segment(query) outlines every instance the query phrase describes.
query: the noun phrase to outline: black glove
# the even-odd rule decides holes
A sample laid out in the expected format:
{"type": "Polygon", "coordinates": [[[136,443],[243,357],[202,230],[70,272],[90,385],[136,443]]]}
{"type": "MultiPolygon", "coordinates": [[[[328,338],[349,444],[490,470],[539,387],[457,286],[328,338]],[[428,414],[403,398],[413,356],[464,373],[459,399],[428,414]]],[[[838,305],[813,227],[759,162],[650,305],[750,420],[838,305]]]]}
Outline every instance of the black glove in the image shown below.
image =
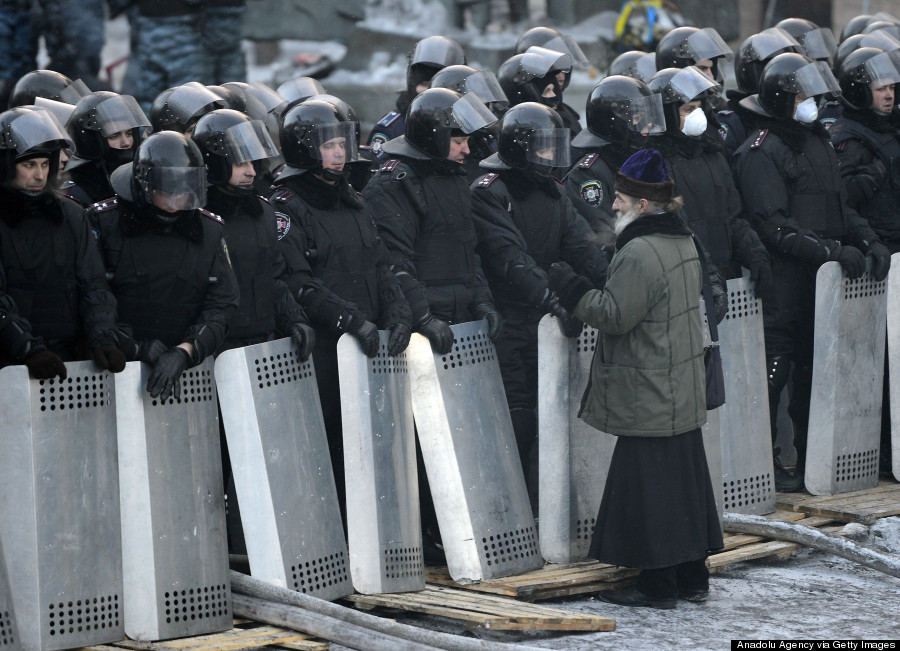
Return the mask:
{"type": "Polygon", "coordinates": [[[67,369],[62,359],[54,352],[44,349],[30,356],[25,360],[25,364],[35,379],[50,379],[58,376],[61,381],[67,378],[67,369]]]}
{"type": "Polygon", "coordinates": [[[358,339],[362,347],[364,353],[368,358],[373,358],[377,355],[380,342],[378,329],[376,325],[370,321],[362,319],[362,323],[357,327],[355,322],[349,331],[351,335],[358,339]]]}
{"type": "Polygon", "coordinates": [[[487,320],[489,337],[493,341],[497,341],[502,331],[504,323],[502,316],[496,309],[495,306],[489,303],[482,303],[474,306],[473,310],[477,318],[487,320]]]}
{"type": "Polygon", "coordinates": [[[108,370],[112,373],[118,373],[125,369],[126,361],[126,355],[116,347],[112,346],[98,346],[92,350],[93,357],[96,364],[102,369],[108,370]]]}
{"type": "Polygon", "coordinates": [[[168,350],[168,346],[159,340],[154,339],[140,341],[138,348],[138,355],[137,359],[152,366],[155,365],[160,356],[168,350]]]}
{"type": "Polygon", "coordinates": [[[595,289],[590,280],[574,271],[571,266],[564,262],[556,262],[551,265],[549,273],[549,289],[557,294],[559,303],[568,313],[572,313],[575,307],[581,299],[588,291],[595,289]]]}
{"type": "Polygon", "coordinates": [[[864,197],[853,197],[858,198],[870,199],[885,182],[887,178],[887,171],[885,166],[882,161],[878,159],[874,159],[874,161],[852,179],[858,189],[857,196],[861,193],[864,197]]]}
{"type": "Polygon", "coordinates": [[[408,346],[412,331],[410,327],[404,324],[396,324],[390,328],[390,334],[387,346],[388,355],[393,357],[403,352],[408,346]]]}
{"type": "Polygon", "coordinates": [[[165,402],[174,393],[175,399],[180,399],[181,393],[180,377],[184,371],[191,363],[190,355],[181,347],[173,347],[166,350],[158,359],[154,365],[150,374],[147,385],[147,390],[153,398],[159,398],[160,402],[165,402]]]}
{"type": "Polygon", "coordinates": [[[289,325],[289,334],[297,349],[299,358],[301,362],[305,362],[309,357],[315,345],[315,332],[312,327],[304,323],[296,322],[289,325]]]}
{"type": "Polygon", "coordinates": [[[756,295],[760,296],[768,292],[769,288],[771,287],[773,275],[769,261],[767,260],[758,260],[751,263],[749,267],[751,281],[753,282],[755,289],[756,295]]]}
{"type": "Polygon", "coordinates": [[[558,325],[563,335],[568,338],[574,338],[580,335],[583,329],[583,321],[565,311],[560,305],[558,312],[551,313],[557,318],[558,325]]]}
{"type": "Polygon", "coordinates": [[[454,341],[454,335],[452,330],[446,322],[436,318],[429,312],[416,326],[417,331],[430,340],[433,350],[437,353],[443,355],[448,353],[452,348],[454,341]]]}
{"type": "Polygon", "coordinates": [[[851,279],[855,279],[861,277],[864,273],[866,268],[865,257],[861,250],[853,246],[845,245],[837,248],[831,255],[830,260],[837,261],[846,273],[847,277],[851,279]]]}
{"type": "Polygon", "coordinates": [[[866,256],[872,258],[872,276],[877,281],[883,281],[887,276],[890,270],[891,262],[891,254],[888,248],[879,241],[875,241],[867,249],[866,256]]]}

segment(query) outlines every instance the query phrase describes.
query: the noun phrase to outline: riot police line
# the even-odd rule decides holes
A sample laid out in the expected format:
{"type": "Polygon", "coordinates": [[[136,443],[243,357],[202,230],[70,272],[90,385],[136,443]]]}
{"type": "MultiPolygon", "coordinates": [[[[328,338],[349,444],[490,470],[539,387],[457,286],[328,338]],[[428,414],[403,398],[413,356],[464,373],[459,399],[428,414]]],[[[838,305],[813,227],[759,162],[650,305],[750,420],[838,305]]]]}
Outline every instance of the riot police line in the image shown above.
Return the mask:
{"type": "MultiPolygon", "coordinates": [[[[462,47],[444,36],[426,37],[411,52],[406,89],[363,146],[354,109],[313,80],[295,79],[275,91],[258,82],[206,87],[194,81],[162,92],[146,115],[131,97],[100,91],[46,70],[27,74],[13,88],[10,110],[0,114],[4,162],[0,230],[0,411],[8,441],[0,524],[6,571],[0,590],[21,648],[63,648],[122,639],[157,640],[230,628],[229,546],[244,544],[253,576],[324,598],[424,589],[424,563],[441,560],[457,582],[475,582],[588,557],[618,432],[602,433],[579,419],[602,332],[580,321],[557,279],[561,263],[590,287],[602,291],[623,227],[619,169],[639,151],[654,149],[711,266],[712,317],[718,325],[725,377],[728,401],[708,414],[702,440],[718,511],[770,513],[778,489],[831,494],[875,486],[881,461],[898,477],[897,437],[882,419],[884,370],[891,367],[890,255],[896,251],[898,112],[893,88],[900,80],[900,36],[895,19],[881,15],[847,26],[839,48],[830,32],[794,18],[745,40],[733,61],[739,89],[718,95],[731,50],[711,28],[676,27],[659,42],[651,74],[648,58],[620,57],[587,98],[586,129],[562,98],[574,66],[587,62],[574,40],[547,27],[531,30],[496,74],[468,67],[462,47]],[[797,468],[784,468],[775,443],[779,398],[789,381],[797,468]]],[[[673,608],[677,597],[649,598],[638,590],[626,604],[673,608]]],[[[677,596],[704,600],[709,582],[677,596]]]]}

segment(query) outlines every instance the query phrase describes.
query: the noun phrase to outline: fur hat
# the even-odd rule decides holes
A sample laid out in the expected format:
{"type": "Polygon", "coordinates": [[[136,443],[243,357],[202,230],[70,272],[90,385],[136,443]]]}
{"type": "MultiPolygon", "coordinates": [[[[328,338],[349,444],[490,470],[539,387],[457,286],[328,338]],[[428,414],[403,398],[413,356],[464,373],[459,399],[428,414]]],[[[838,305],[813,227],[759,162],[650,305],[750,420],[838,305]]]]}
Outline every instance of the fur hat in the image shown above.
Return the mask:
{"type": "Polygon", "coordinates": [[[625,195],[639,199],[643,198],[649,201],[665,203],[672,199],[674,194],[674,182],[671,178],[663,156],[655,149],[644,149],[637,152],[628,158],[617,173],[615,184],[615,190],[625,195]]]}

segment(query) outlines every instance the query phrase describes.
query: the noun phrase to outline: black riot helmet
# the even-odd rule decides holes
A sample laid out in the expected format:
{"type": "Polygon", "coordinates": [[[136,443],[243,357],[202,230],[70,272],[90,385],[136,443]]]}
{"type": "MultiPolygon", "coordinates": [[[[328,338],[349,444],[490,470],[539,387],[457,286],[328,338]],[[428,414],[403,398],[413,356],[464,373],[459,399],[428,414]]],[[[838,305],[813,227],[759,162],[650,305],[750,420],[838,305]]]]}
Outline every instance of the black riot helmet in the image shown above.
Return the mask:
{"type": "Polygon", "coordinates": [[[834,58],[833,71],[835,76],[839,76],[843,63],[851,53],[861,48],[868,47],[874,47],[889,52],[900,50],[900,40],[896,39],[886,32],[880,31],[867,34],[859,34],[848,37],[838,48],[834,58]]]}
{"type": "Polygon", "coordinates": [[[291,107],[284,113],[280,134],[283,155],[287,164],[296,169],[321,171],[326,177],[335,180],[343,175],[342,171],[323,169],[324,151],[326,147],[343,147],[345,165],[350,162],[358,160],[358,122],[347,118],[335,105],[327,101],[310,98],[291,107]]]}
{"type": "Polygon", "coordinates": [[[447,88],[463,95],[470,91],[475,93],[494,114],[501,113],[509,107],[509,102],[493,71],[479,71],[469,66],[463,65],[453,65],[443,69],[434,75],[432,82],[432,88],[447,88]]]}
{"type": "Polygon", "coordinates": [[[630,50],[619,55],[610,63],[608,71],[608,76],[622,75],[636,79],[645,82],[656,72],[655,54],[653,53],[636,50],[630,50]]]}
{"type": "Polygon", "coordinates": [[[525,53],[515,55],[504,62],[498,70],[497,77],[501,87],[512,106],[525,102],[533,102],[544,103],[543,92],[548,85],[553,85],[558,99],[561,88],[555,76],[558,71],[571,68],[571,57],[567,54],[539,47],[532,47],[525,53]]]}
{"type": "Polygon", "coordinates": [[[785,53],[776,56],[765,66],[760,82],[759,92],[741,100],[740,105],[756,113],[785,120],[792,118],[795,110],[795,98],[799,95],[806,98],[827,94],[840,94],[840,87],[830,70],[826,62],[813,60],[803,55],[795,53],[785,53]]]}
{"type": "Polygon", "coordinates": [[[135,202],[152,210],[156,218],[165,223],[172,223],[186,213],[203,207],[206,203],[207,171],[198,146],[184,134],[167,130],[152,134],[138,147],[133,163],[120,166],[111,175],[110,182],[116,193],[124,199],[135,202]]]}
{"type": "Polygon", "coordinates": [[[866,27],[872,16],[868,14],[862,14],[854,17],[849,20],[841,32],[839,40],[842,44],[849,37],[862,33],[863,29],[866,27]]]}
{"type": "Polygon", "coordinates": [[[797,40],[803,48],[805,55],[814,60],[826,61],[831,65],[838,46],[830,29],[820,28],[811,21],[799,18],[786,18],[774,26],[784,30],[797,40]]]}
{"type": "Polygon", "coordinates": [[[227,104],[227,108],[246,113],[246,102],[243,93],[240,93],[233,89],[225,87],[224,85],[207,85],[206,88],[215,94],[227,104]]]}
{"type": "Polygon", "coordinates": [[[107,91],[99,91],[80,99],[65,126],[75,146],[75,155],[80,161],[72,160],[69,166],[75,166],[81,161],[106,161],[109,171],[132,160],[135,151],[141,140],[141,130],[151,124],[134,97],[107,91]],[[130,130],[133,143],[129,149],[110,149],[107,139],[117,133],[130,130]]]}
{"type": "Polygon", "coordinates": [[[855,109],[864,110],[869,108],[872,104],[872,89],[900,83],[900,51],[888,52],[875,48],[864,47],[852,52],[843,62],[838,78],[842,93],[842,98],[845,103],[855,109]]]}
{"type": "Polygon", "coordinates": [[[182,85],[165,90],[156,97],[151,106],[149,116],[154,132],[169,130],[184,133],[190,130],[199,118],[213,110],[228,107],[226,101],[198,82],[193,81],[182,85]]]}
{"type": "Polygon", "coordinates": [[[775,56],[782,53],[789,52],[804,53],[802,46],[787,32],[780,28],[774,27],[762,31],[749,37],[742,42],[734,59],[734,69],[738,90],[746,94],[753,94],[758,91],[759,81],[765,64],[775,56]]]}
{"type": "Polygon", "coordinates": [[[689,66],[683,69],[675,68],[667,68],[659,71],[653,75],[647,84],[651,90],[661,96],[664,111],[666,130],[672,133],[680,132],[680,117],[679,110],[682,105],[696,99],[705,99],[710,91],[714,91],[719,88],[718,84],[694,66],[689,66]]]}
{"type": "Polygon", "coordinates": [[[325,94],[326,90],[318,80],[311,77],[303,76],[299,76],[288,80],[281,84],[275,91],[287,101],[291,103],[302,101],[316,95],[325,94]]]}
{"type": "Polygon", "coordinates": [[[868,34],[879,32],[885,32],[896,38],[900,39],[900,24],[895,22],[881,20],[883,21],[875,21],[871,22],[864,28],[863,33],[868,34]]]}
{"type": "Polygon", "coordinates": [[[516,169],[533,172],[541,176],[549,177],[555,168],[568,167],[570,163],[570,132],[557,112],[547,106],[533,102],[525,102],[509,109],[504,115],[499,124],[498,152],[481,161],[480,166],[489,169],[516,169]]]}
{"type": "Polygon", "coordinates": [[[72,146],[71,140],[63,127],[51,112],[31,106],[24,106],[10,109],[0,114],[0,152],[2,156],[0,168],[0,184],[7,188],[15,177],[15,166],[17,162],[37,157],[47,157],[50,161],[50,167],[47,187],[51,186],[55,180],[59,167],[59,154],[61,149],[72,146]]]}
{"type": "MultiPolygon", "coordinates": [[[[515,50],[516,54],[524,53],[530,48],[536,46],[567,54],[571,57],[572,67],[585,68],[589,65],[589,61],[583,51],[574,38],[550,27],[538,26],[528,30],[518,39],[515,50]]],[[[570,71],[566,74],[566,79],[562,87],[562,91],[567,87],[571,78],[570,71]]]]}
{"type": "Polygon", "coordinates": [[[263,122],[259,120],[253,120],[243,113],[230,109],[217,109],[203,116],[197,123],[190,137],[198,147],[208,170],[208,182],[213,185],[227,185],[232,175],[232,166],[250,162],[263,161],[278,155],[278,151],[263,122]]]}
{"type": "Polygon", "coordinates": [[[471,93],[461,95],[449,89],[441,88],[431,88],[414,98],[408,111],[404,135],[387,142],[382,147],[383,151],[419,159],[433,159],[442,160],[449,156],[451,137],[468,135],[496,123],[497,119],[478,97],[471,93]]]}
{"type": "Polygon", "coordinates": [[[665,122],[661,97],[653,92],[645,82],[623,75],[612,75],[598,82],[592,90],[586,104],[586,114],[587,128],[581,131],[572,141],[572,145],[579,148],[590,148],[612,142],[622,145],[629,143],[636,134],[662,133],[665,129],[665,122]]]}
{"type": "Polygon", "coordinates": [[[36,98],[41,97],[74,105],[83,97],[90,94],[88,87],[79,79],[74,81],[65,75],[56,71],[40,69],[25,74],[16,82],[10,95],[9,104],[11,108],[16,106],[33,105],[36,98]]]}
{"type": "Polygon", "coordinates": [[[429,36],[417,42],[413,50],[408,56],[407,78],[406,89],[410,98],[415,96],[417,86],[424,83],[429,83],[436,72],[450,65],[467,65],[467,58],[461,45],[454,40],[443,36],[429,36]]]}
{"type": "Polygon", "coordinates": [[[715,29],[707,27],[702,29],[689,26],[682,26],[671,30],[661,39],[656,49],[655,61],[657,70],[672,67],[683,68],[708,59],[712,61],[712,72],[714,78],[719,79],[722,72],[719,65],[719,59],[730,59],[734,54],[715,29]]]}

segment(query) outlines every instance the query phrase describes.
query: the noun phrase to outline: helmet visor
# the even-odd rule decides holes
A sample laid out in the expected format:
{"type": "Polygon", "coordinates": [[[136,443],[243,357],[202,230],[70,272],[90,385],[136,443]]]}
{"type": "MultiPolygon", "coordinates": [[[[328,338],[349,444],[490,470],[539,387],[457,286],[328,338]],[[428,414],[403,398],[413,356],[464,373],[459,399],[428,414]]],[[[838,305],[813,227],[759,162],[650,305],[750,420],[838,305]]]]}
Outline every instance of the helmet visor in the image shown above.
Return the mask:
{"type": "Polygon", "coordinates": [[[334,162],[351,162],[359,160],[358,147],[355,122],[344,121],[314,126],[310,131],[308,138],[309,154],[316,159],[324,161],[328,158],[334,162]]]}
{"type": "Polygon", "coordinates": [[[802,47],[797,40],[786,31],[780,28],[772,27],[761,32],[753,36],[750,43],[751,47],[752,59],[758,61],[765,61],[771,57],[776,53],[791,48],[795,51],[802,51],[802,47]]]}
{"type": "Polygon", "coordinates": [[[825,60],[833,57],[837,50],[837,44],[833,34],[830,29],[819,28],[808,32],[801,37],[801,43],[808,57],[818,60],[825,60]]]}
{"type": "Polygon", "coordinates": [[[637,59],[633,67],[632,76],[640,80],[645,82],[651,78],[656,71],[655,54],[653,53],[646,53],[637,59]]]}
{"type": "Polygon", "coordinates": [[[501,110],[508,107],[509,102],[496,77],[492,71],[479,71],[469,76],[465,81],[466,91],[474,93],[484,104],[499,104],[501,110]]]}
{"type": "Polygon", "coordinates": [[[456,64],[462,63],[459,59],[459,54],[460,50],[455,47],[455,43],[448,39],[438,38],[427,38],[417,43],[413,52],[410,58],[410,65],[419,64],[424,64],[445,67],[456,64]]]}
{"type": "Polygon", "coordinates": [[[35,107],[46,110],[52,113],[62,125],[66,125],[71,115],[74,111],[75,107],[74,105],[41,97],[36,97],[34,103],[35,107]]]}
{"type": "MultiPolygon", "coordinates": [[[[538,46],[533,46],[528,48],[522,57],[521,62],[523,69],[533,77],[545,77],[550,71],[559,70],[571,70],[572,64],[572,59],[570,55],[538,46]]],[[[531,80],[529,78],[524,81],[531,80]]]]}
{"type": "Polygon", "coordinates": [[[469,134],[495,123],[497,120],[496,116],[490,111],[477,94],[471,93],[467,93],[459,98],[453,105],[451,111],[454,118],[463,132],[469,134]]]}
{"type": "Polygon", "coordinates": [[[224,108],[226,103],[214,93],[198,82],[189,82],[184,85],[175,88],[168,98],[167,102],[174,114],[183,118],[191,118],[202,109],[214,103],[224,108]]]}
{"type": "Polygon", "coordinates": [[[613,102],[613,109],[615,113],[626,121],[629,130],[644,135],[664,133],[666,128],[662,96],[654,93],[648,96],[643,96],[628,100],[617,100],[613,102]]]}
{"type": "Polygon", "coordinates": [[[206,167],[153,167],[149,171],[145,192],[147,201],[160,208],[172,212],[202,208],[206,204],[207,172],[206,167]]]}
{"type": "Polygon", "coordinates": [[[900,52],[883,52],[866,61],[864,65],[869,81],[870,88],[879,88],[893,84],[900,83],[900,52]]]}
{"type": "Polygon", "coordinates": [[[717,83],[694,66],[688,66],[677,73],[672,77],[667,85],[667,90],[671,89],[674,98],[678,100],[682,103],[691,101],[697,98],[711,89],[719,88],[717,83]]]}
{"type": "Polygon", "coordinates": [[[277,94],[283,97],[283,101],[287,101],[291,102],[308,99],[310,97],[324,93],[325,89],[318,80],[308,77],[297,77],[289,80],[280,85],[277,90],[277,94]]]}
{"type": "Polygon", "coordinates": [[[841,91],[839,84],[825,61],[814,61],[800,68],[790,76],[788,86],[785,90],[796,93],[805,97],[811,97],[828,93],[840,95],[841,91]]]}
{"type": "Polygon", "coordinates": [[[133,96],[124,95],[122,96],[112,97],[102,102],[97,106],[96,113],[97,126],[104,137],[109,137],[119,132],[139,127],[150,127],[150,122],[133,96]]]}
{"type": "Polygon", "coordinates": [[[526,160],[547,167],[568,167],[570,163],[570,132],[567,128],[558,129],[539,129],[534,132],[526,152],[526,160]]]}
{"type": "Polygon", "coordinates": [[[890,52],[900,49],[900,41],[886,32],[880,31],[867,34],[860,40],[859,47],[875,47],[890,52]]]}
{"type": "Polygon", "coordinates": [[[227,129],[224,135],[224,152],[228,161],[233,164],[239,164],[251,161],[268,159],[278,155],[278,151],[263,122],[259,120],[252,120],[237,124],[227,129]]]}
{"type": "Polygon", "coordinates": [[[734,57],[732,51],[715,29],[708,27],[700,30],[692,34],[687,40],[687,46],[695,61],[724,57],[729,60],[734,57]]]}
{"type": "Polygon", "coordinates": [[[285,97],[259,81],[255,81],[250,84],[246,91],[247,95],[251,95],[260,101],[265,107],[265,112],[270,112],[279,107],[287,101],[285,97]]]}
{"type": "Polygon", "coordinates": [[[583,68],[589,65],[589,61],[577,42],[569,35],[560,34],[542,45],[544,48],[569,54],[573,65],[579,68],[583,68]]]}
{"type": "Polygon", "coordinates": [[[5,149],[14,149],[17,157],[25,154],[30,150],[43,146],[58,147],[75,147],[65,129],[51,112],[47,110],[32,110],[10,122],[7,132],[2,135],[5,149]]]}
{"type": "Polygon", "coordinates": [[[59,94],[61,100],[74,105],[82,98],[91,94],[90,90],[84,82],[80,79],[76,79],[63,89],[59,94]]]}

